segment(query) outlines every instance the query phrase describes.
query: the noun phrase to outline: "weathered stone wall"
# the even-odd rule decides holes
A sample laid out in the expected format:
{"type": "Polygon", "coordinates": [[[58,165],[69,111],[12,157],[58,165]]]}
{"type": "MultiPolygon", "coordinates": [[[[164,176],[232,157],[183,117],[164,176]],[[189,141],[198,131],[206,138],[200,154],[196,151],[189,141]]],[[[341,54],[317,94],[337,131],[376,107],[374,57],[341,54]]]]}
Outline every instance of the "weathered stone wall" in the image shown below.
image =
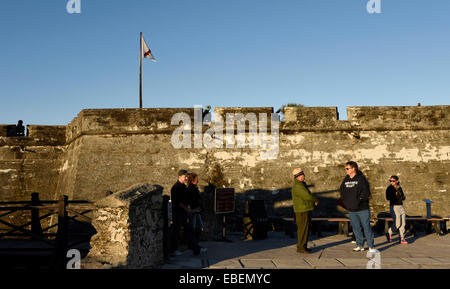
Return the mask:
{"type": "Polygon", "coordinates": [[[162,187],[155,185],[144,184],[134,186],[123,191],[115,193],[96,202],[97,209],[94,211],[92,224],[98,232],[91,238],[89,255],[83,260],[83,268],[157,268],[163,264],[163,220],[161,212],[162,204],[162,187]]]}
{"type": "MultiPolygon", "coordinates": [[[[28,125],[28,136],[12,137],[6,137],[6,133],[0,133],[0,201],[6,201],[31,200],[31,192],[40,192],[40,199],[55,199],[57,186],[61,164],[60,158],[64,151],[65,145],[65,126],[42,126],[28,125]]],[[[5,217],[9,222],[20,224],[25,221],[29,222],[28,218],[29,212],[24,211],[9,215],[5,217]]],[[[1,125],[0,132],[7,126],[1,125]]]]}
{"type": "MultiPolygon", "coordinates": [[[[181,125],[171,125],[171,117],[178,112],[186,112],[193,120],[194,110],[189,108],[157,109],[95,109],[83,110],[66,128],[66,146],[51,146],[57,150],[59,159],[54,161],[55,177],[39,179],[49,187],[56,186],[56,194],[68,194],[71,199],[84,199],[95,201],[104,197],[106,191],[114,191],[138,183],[154,183],[164,186],[164,194],[169,194],[178,170],[184,168],[199,173],[201,189],[210,182],[217,186],[236,187],[238,213],[242,214],[244,202],[251,196],[266,200],[269,215],[288,215],[292,213],[290,190],[292,183],[291,172],[294,167],[302,167],[306,173],[306,180],[320,200],[319,209],[313,214],[322,215],[337,215],[336,206],[339,186],[345,174],[344,163],[350,160],[356,161],[369,180],[372,192],[372,208],[375,214],[389,209],[384,197],[390,175],[398,174],[406,195],[405,206],[409,215],[424,215],[426,211],[423,199],[428,198],[435,202],[432,207],[433,214],[443,216],[449,215],[450,119],[450,106],[422,106],[418,107],[348,107],[348,120],[339,120],[336,107],[286,107],[279,131],[279,151],[276,159],[261,159],[261,148],[186,148],[176,149],[171,145],[172,133],[181,125]]],[[[222,115],[232,112],[250,113],[273,112],[272,108],[215,108],[215,114],[222,115]]],[[[14,162],[2,163],[1,171],[16,169],[14,162]]],[[[2,145],[3,153],[11,154],[11,146],[2,145]]],[[[7,157],[20,162],[24,161],[23,156],[7,157]]],[[[4,142],[11,142],[13,138],[0,138],[4,142]]],[[[52,171],[51,164],[42,173],[52,171]]],[[[6,182],[14,182],[8,176],[6,182]]],[[[210,200],[210,193],[204,200],[210,200]]],[[[203,132],[210,127],[202,127],[203,132]]],[[[207,224],[212,215],[208,215],[207,224]]]]}
{"type": "Polygon", "coordinates": [[[0,136],[0,198],[5,201],[10,200],[30,200],[30,193],[35,191],[40,193],[41,198],[53,198],[55,194],[60,166],[60,157],[64,149],[65,141],[65,126],[28,126],[29,136],[13,137],[0,136]]]}

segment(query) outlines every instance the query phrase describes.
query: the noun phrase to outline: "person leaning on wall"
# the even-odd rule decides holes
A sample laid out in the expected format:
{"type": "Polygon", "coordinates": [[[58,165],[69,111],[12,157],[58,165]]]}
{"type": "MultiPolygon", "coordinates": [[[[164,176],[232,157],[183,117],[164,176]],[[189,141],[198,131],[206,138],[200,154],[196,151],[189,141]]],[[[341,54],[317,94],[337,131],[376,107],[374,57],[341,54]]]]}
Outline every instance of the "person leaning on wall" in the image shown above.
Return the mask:
{"type": "Polygon", "coordinates": [[[305,182],[305,175],[304,171],[300,168],[295,168],[292,173],[294,180],[292,188],[292,197],[295,216],[297,227],[297,236],[298,240],[297,247],[297,252],[303,254],[309,254],[311,251],[311,249],[307,248],[307,243],[309,234],[311,219],[310,213],[314,210],[315,206],[318,206],[318,198],[313,197],[305,182]]]}

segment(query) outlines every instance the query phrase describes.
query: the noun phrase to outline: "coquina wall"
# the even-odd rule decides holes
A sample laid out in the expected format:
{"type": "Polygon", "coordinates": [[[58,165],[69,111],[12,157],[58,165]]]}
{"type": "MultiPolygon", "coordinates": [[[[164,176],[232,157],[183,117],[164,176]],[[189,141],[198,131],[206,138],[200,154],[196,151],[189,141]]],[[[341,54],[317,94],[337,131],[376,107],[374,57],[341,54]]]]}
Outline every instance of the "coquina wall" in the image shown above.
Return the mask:
{"type": "MultiPolygon", "coordinates": [[[[56,189],[59,177],[59,173],[61,168],[61,157],[65,149],[66,139],[66,126],[46,126],[28,125],[28,136],[14,137],[7,137],[7,129],[9,125],[0,125],[0,201],[30,201],[32,192],[40,192],[40,199],[54,199],[56,195],[56,189]]],[[[2,218],[12,223],[21,224],[29,222],[29,217],[30,211],[19,211],[2,218]]],[[[0,229],[8,227],[0,224],[0,229]]]]}
{"type": "MultiPolygon", "coordinates": [[[[433,215],[450,216],[449,186],[450,150],[450,106],[422,106],[418,107],[347,107],[348,121],[338,120],[337,108],[333,107],[286,107],[284,113],[284,119],[279,126],[279,144],[277,157],[273,159],[261,159],[261,148],[194,148],[194,138],[192,134],[192,148],[174,148],[171,143],[173,133],[181,124],[171,125],[172,116],[178,112],[188,113],[193,128],[194,108],[169,109],[157,108],[133,109],[88,109],[81,111],[75,119],[65,127],[65,140],[61,139],[61,126],[45,130],[41,127],[31,127],[29,137],[0,137],[0,199],[5,200],[25,198],[34,190],[56,198],[61,194],[68,194],[70,199],[84,199],[94,201],[104,197],[107,191],[115,192],[139,183],[160,184],[164,189],[164,194],[169,194],[171,187],[177,178],[177,170],[184,168],[200,174],[200,188],[210,183],[219,186],[234,187],[238,193],[237,204],[238,213],[242,213],[242,204],[249,198],[265,199],[269,215],[287,215],[291,213],[290,188],[292,184],[291,171],[298,166],[306,171],[306,182],[311,185],[310,189],[321,199],[316,215],[332,215],[336,213],[337,190],[345,174],[344,163],[350,160],[356,161],[369,181],[372,193],[371,207],[374,213],[389,212],[388,203],[385,199],[385,191],[390,175],[398,175],[406,195],[405,207],[409,215],[426,215],[425,198],[435,202],[432,206],[433,215]]],[[[255,112],[259,120],[259,113],[272,113],[274,108],[215,108],[215,116],[235,112],[244,113],[255,112]]],[[[211,127],[203,126],[202,130],[205,134],[211,127]]]]}

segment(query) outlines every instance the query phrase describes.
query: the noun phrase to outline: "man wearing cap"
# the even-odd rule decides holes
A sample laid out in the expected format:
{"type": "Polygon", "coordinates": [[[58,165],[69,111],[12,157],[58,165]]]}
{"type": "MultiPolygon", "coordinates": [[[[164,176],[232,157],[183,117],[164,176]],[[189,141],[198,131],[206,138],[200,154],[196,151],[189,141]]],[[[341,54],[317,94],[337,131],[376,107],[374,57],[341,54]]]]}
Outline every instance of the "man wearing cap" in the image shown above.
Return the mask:
{"type": "Polygon", "coordinates": [[[305,176],[304,172],[301,168],[297,168],[292,171],[294,179],[292,190],[292,197],[295,216],[297,227],[297,234],[298,238],[297,251],[299,253],[308,254],[311,250],[307,248],[307,244],[310,226],[310,213],[318,203],[318,199],[312,196],[311,192],[307,187],[305,181],[305,176]]]}
{"type": "Polygon", "coordinates": [[[186,170],[180,170],[178,173],[178,181],[173,185],[171,189],[172,211],[172,238],[171,242],[172,246],[172,250],[175,255],[181,255],[181,252],[177,251],[178,247],[180,232],[181,227],[183,227],[188,239],[189,247],[193,249],[194,255],[197,255],[201,252],[206,251],[206,248],[202,248],[198,245],[198,241],[195,237],[194,233],[191,229],[187,222],[189,215],[194,213],[188,205],[188,195],[187,188],[185,182],[187,181],[188,173],[186,170]]]}

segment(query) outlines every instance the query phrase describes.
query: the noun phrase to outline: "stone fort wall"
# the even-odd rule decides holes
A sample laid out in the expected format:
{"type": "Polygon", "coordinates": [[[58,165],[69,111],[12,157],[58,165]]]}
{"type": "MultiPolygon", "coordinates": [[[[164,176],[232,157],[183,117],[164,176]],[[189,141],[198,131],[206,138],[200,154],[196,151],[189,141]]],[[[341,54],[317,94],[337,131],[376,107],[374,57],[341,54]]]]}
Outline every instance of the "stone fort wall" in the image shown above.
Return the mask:
{"type": "MultiPolygon", "coordinates": [[[[242,215],[242,205],[248,198],[265,199],[269,215],[288,215],[292,214],[290,190],[292,184],[291,171],[296,167],[303,167],[310,190],[320,198],[320,205],[315,215],[332,215],[337,213],[336,205],[339,194],[337,190],[345,174],[344,163],[350,160],[356,161],[369,181],[372,193],[371,207],[374,213],[389,212],[388,203],[385,199],[385,191],[390,175],[398,175],[406,195],[405,207],[409,215],[425,215],[426,209],[424,199],[434,200],[432,210],[434,215],[443,216],[450,215],[449,185],[450,153],[450,106],[404,107],[347,107],[348,120],[339,120],[336,107],[286,107],[284,111],[284,121],[280,122],[278,156],[274,159],[261,159],[261,148],[187,148],[175,149],[171,143],[172,134],[180,125],[171,125],[171,117],[178,112],[185,112],[194,120],[194,108],[97,109],[84,109],[68,126],[28,126],[29,135],[25,137],[6,137],[6,125],[0,125],[0,197],[1,201],[29,199],[31,192],[38,191],[43,199],[55,199],[62,194],[68,194],[70,199],[82,199],[96,201],[105,197],[108,191],[116,192],[139,183],[157,184],[163,186],[165,194],[169,194],[178,170],[184,168],[200,174],[200,188],[210,183],[217,186],[235,187],[237,194],[237,211],[242,215]]],[[[263,108],[215,108],[215,115],[224,115],[228,112],[255,113],[272,113],[273,107],[263,108]]],[[[210,129],[204,125],[203,131],[210,129]]]]}

